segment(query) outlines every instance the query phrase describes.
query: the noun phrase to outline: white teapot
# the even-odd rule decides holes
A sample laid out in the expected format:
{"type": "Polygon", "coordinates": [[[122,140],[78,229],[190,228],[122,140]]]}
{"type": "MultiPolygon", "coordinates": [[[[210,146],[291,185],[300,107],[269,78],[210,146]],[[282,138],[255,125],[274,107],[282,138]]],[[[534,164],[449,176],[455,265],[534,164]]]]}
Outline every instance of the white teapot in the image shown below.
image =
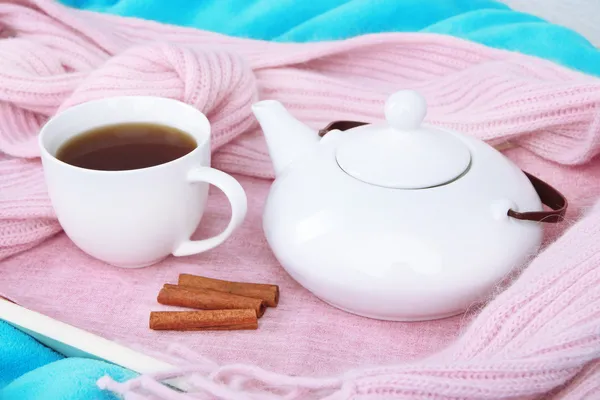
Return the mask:
{"type": "Polygon", "coordinates": [[[298,121],[278,101],[266,100],[254,104],[252,109],[263,130],[276,175],[264,208],[263,227],[268,243],[283,268],[298,282],[322,300],[342,310],[371,318],[402,321],[437,319],[457,314],[487,297],[497,284],[515,268],[525,263],[539,248],[544,234],[540,222],[557,222],[563,219],[567,204],[563,196],[549,185],[520,169],[497,150],[480,140],[455,132],[421,125],[426,113],[426,101],[414,91],[401,91],[390,96],[385,105],[386,124],[374,124],[346,121],[334,122],[318,133],[298,121]],[[551,208],[546,212],[543,203],[551,208]]]}

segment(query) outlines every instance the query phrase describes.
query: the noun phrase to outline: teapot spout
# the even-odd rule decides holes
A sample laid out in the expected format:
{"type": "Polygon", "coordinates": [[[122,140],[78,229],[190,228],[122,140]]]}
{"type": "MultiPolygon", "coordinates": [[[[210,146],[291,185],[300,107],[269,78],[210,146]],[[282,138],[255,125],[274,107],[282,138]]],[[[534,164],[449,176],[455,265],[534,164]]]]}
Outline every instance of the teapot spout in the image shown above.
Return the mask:
{"type": "Polygon", "coordinates": [[[274,169],[276,176],[280,174],[294,159],[309,150],[315,148],[319,141],[318,133],[299,121],[290,114],[281,103],[275,100],[263,100],[252,105],[252,110],[262,129],[266,140],[269,153],[274,169]]]}

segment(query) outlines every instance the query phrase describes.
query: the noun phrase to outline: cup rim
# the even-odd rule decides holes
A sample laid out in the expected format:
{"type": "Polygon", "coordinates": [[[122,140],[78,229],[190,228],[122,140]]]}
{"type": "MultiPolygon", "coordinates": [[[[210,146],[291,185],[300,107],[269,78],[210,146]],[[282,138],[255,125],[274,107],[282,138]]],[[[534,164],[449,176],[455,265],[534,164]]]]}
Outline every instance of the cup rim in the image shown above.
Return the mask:
{"type": "MultiPolygon", "coordinates": [[[[71,106],[52,116],[43,124],[39,131],[37,140],[42,158],[44,157],[65,167],[86,173],[97,174],[131,174],[142,173],[172,166],[184,161],[200,152],[205,145],[210,145],[212,134],[211,124],[207,117],[203,112],[189,104],[172,98],[158,96],[136,95],[124,95],[122,96],[110,96],[99,99],[90,100],[71,106]],[[148,167],[126,170],[99,170],[84,168],[67,163],[59,159],[54,155],[50,153],[43,142],[48,130],[48,126],[54,121],[59,118],[64,118],[66,114],[78,111],[79,107],[88,106],[91,104],[104,102],[111,99],[122,99],[133,100],[137,99],[152,100],[174,103],[181,107],[187,108],[192,111],[198,114],[207,127],[207,132],[206,137],[201,142],[194,136],[188,133],[196,142],[196,147],[190,152],[183,156],[168,162],[148,167]]],[[[66,142],[61,142],[61,146],[66,142]]]]}

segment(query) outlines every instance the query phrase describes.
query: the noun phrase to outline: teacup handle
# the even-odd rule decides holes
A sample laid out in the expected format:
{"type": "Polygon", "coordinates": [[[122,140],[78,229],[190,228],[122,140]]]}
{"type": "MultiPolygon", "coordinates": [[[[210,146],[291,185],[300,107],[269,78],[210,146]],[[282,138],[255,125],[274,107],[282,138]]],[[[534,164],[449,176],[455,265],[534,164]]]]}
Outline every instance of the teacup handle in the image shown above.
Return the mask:
{"type": "Polygon", "coordinates": [[[241,224],[244,220],[247,212],[247,199],[245,191],[237,180],[231,176],[219,170],[208,167],[200,167],[189,171],[187,178],[190,183],[202,182],[206,182],[219,188],[227,197],[231,205],[232,215],[229,223],[223,232],[211,238],[200,240],[188,240],[180,244],[172,254],[175,256],[184,256],[201,253],[216,247],[225,241],[241,224]]]}

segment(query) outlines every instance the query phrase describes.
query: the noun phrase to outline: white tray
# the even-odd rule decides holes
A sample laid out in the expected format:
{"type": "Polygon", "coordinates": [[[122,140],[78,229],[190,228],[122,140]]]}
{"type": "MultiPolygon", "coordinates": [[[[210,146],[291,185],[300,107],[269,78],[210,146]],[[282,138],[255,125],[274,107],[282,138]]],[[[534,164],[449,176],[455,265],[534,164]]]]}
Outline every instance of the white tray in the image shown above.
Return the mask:
{"type": "MultiPolygon", "coordinates": [[[[168,371],[174,369],[173,365],[149,356],[84,330],[80,329],[18,305],[0,297],[0,318],[16,328],[26,333],[48,347],[67,357],[78,357],[102,360],[122,367],[141,374],[148,374],[168,371]]],[[[170,380],[163,382],[185,392],[186,385],[180,380],[170,380]]]]}

